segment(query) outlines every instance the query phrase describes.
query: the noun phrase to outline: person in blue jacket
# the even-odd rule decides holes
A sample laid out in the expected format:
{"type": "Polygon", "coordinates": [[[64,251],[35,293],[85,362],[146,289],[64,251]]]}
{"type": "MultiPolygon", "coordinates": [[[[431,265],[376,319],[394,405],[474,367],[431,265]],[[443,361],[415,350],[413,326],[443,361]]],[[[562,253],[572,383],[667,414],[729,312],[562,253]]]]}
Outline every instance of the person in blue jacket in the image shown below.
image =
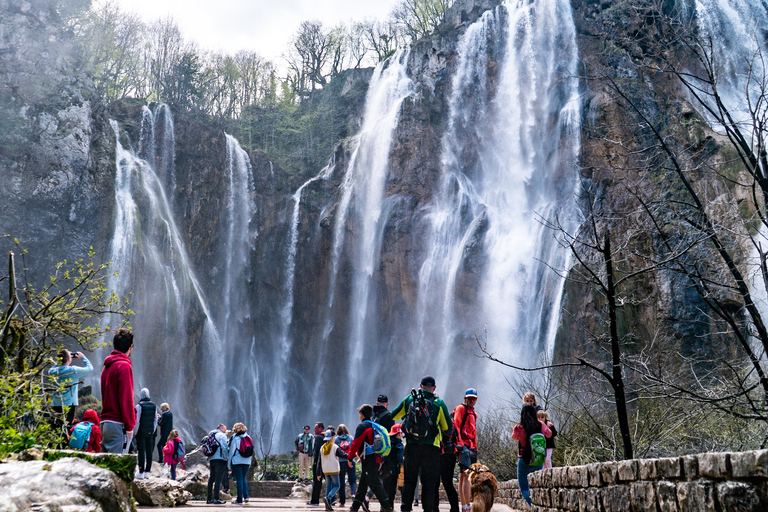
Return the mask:
{"type": "MultiPolygon", "coordinates": [[[[63,349],[58,353],[59,366],[54,366],[49,370],[49,374],[52,378],[54,383],[58,388],[53,397],[52,404],[53,411],[60,414],[64,414],[64,407],[69,408],[66,412],[67,425],[68,429],[73,423],[76,409],[79,404],[78,396],[79,382],[80,376],[93,370],[93,366],[81,351],[73,354],[68,349],[63,349]],[[84,363],[82,367],[72,365],[74,359],[79,359],[84,363]]],[[[57,422],[61,427],[61,421],[57,422]]]]}
{"type": "Polygon", "coordinates": [[[230,457],[226,432],[228,428],[221,422],[215,430],[210,433],[215,433],[215,438],[219,447],[210,458],[210,474],[207,486],[207,498],[206,503],[211,504],[222,504],[225,502],[220,499],[220,489],[224,478],[227,478],[227,468],[230,457]]]}
{"type": "Polygon", "coordinates": [[[249,499],[249,494],[246,479],[246,475],[252,461],[253,456],[244,457],[240,452],[241,442],[247,437],[247,428],[243,423],[239,422],[233,426],[233,436],[230,440],[229,447],[229,468],[232,472],[237,486],[237,497],[236,504],[248,503],[249,499]]]}

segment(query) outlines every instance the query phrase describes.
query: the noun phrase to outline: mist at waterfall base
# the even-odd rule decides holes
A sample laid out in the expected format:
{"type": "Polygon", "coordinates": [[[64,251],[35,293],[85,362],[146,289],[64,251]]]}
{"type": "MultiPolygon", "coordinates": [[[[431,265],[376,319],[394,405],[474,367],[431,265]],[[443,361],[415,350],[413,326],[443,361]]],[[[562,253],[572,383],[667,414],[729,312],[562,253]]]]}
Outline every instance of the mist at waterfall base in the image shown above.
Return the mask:
{"type": "Polygon", "coordinates": [[[157,400],[169,402],[183,434],[192,442],[220,422],[244,421],[254,434],[272,437],[271,453],[288,451],[300,426],[318,421],[356,424],[356,407],[386,392],[394,406],[426,373],[436,376],[439,394],[452,406],[461,401],[464,388],[480,388],[479,408],[495,399],[516,400],[499,367],[480,358],[474,336],[487,337],[488,348],[501,358],[517,363],[532,363],[551,351],[558,322],[563,282],[550,268],[567,268],[569,255],[536,217],[559,218],[567,228],[577,228],[575,160],[578,153],[579,115],[575,30],[568,2],[549,0],[530,5],[504,4],[469,26],[459,41],[447,119],[441,145],[440,186],[422,214],[423,250],[417,255],[418,287],[415,305],[404,304],[395,318],[384,318],[377,304],[381,250],[388,224],[405,199],[387,193],[389,158],[404,101],[415,98],[417,88],[408,74],[410,53],[402,50],[376,68],[369,87],[362,125],[343,170],[333,160],[291,197],[284,244],[285,262],[280,304],[272,326],[254,328],[249,283],[256,232],[253,172],[247,155],[232,136],[227,136],[228,198],[217,220],[223,265],[214,287],[203,290],[178,230],[173,201],[176,178],[172,147],[175,143],[170,109],[163,105],[143,110],[141,139],[134,149],[114,121],[116,143],[116,211],[109,259],[117,273],[108,286],[122,296],[131,291],[132,324],[138,344],[133,354],[136,389],[147,386],[157,400]],[[306,249],[298,238],[303,191],[334,174],[343,178],[326,211],[334,204],[327,287],[313,299],[323,305],[320,317],[310,319],[311,332],[298,332],[294,296],[308,287],[297,278],[297,254],[306,249]],[[497,88],[488,87],[494,59],[501,57],[497,88]]]}

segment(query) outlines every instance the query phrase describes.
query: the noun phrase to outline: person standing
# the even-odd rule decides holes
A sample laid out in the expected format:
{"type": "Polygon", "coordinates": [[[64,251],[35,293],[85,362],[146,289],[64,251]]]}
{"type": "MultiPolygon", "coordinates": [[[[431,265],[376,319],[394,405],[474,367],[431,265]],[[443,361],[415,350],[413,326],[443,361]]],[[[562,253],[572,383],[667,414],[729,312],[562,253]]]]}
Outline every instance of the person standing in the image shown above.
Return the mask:
{"type": "Polygon", "coordinates": [[[335,443],[339,445],[340,475],[339,504],[344,508],[346,501],[345,476],[349,483],[352,496],[356,494],[357,487],[356,474],[354,462],[354,455],[350,456],[351,443],[353,439],[349,434],[348,428],[343,424],[339,424],[336,433],[335,443]],[[354,463],[350,466],[347,462],[351,460],[354,463]]]}
{"type": "Polygon", "coordinates": [[[176,480],[176,468],[178,463],[181,462],[183,467],[183,458],[176,459],[176,454],[179,453],[177,445],[181,444],[183,448],[183,442],[180,437],[177,430],[173,430],[169,433],[165,447],[163,448],[164,458],[164,463],[169,465],[170,476],[172,480],[176,480]]]}
{"type": "Polygon", "coordinates": [[[310,432],[310,426],[306,424],[303,428],[303,432],[298,435],[295,441],[295,445],[298,452],[299,462],[299,481],[309,481],[310,477],[310,468],[312,463],[313,445],[313,436],[310,432]]]}
{"type": "Polygon", "coordinates": [[[133,434],[134,439],[134,443],[138,452],[138,470],[137,479],[144,479],[148,478],[152,463],[152,457],[154,448],[155,434],[158,422],[158,418],[156,405],[150,399],[150,394],[148,388],[142,388],[140,392],[140,400],[136,407],[136,423],[133,434]]]}
{"type": "Polygon", "coordinates": [[[391,447],[390,452],[383,465],[388,465],[389,469],[387,478],[382,482],[390,502],[394,505],[395,496],[401,467],[404,461],[404,455],[403,434],[402,429],[400,424],[394,423],[390,430],[390,443],[391,447]]]}
{"type": "Polygon", "coordinates": [[[225,502],[220,499],[220,488],[223,480],[227,475],[229,455],[228,442],[226,433],[227,429],[223,423],[220,423],[215,430],[208,434],[213,435],[218,447],[210,458],[210,474],[207,486],[207,493],[206,504],[222,504],[225,502]]]}
{"type": "MultiPolygon", "coordinates": [[[[344,464],[348,459],[341,453],[338,445],[334,443],[336,435],[330,427],[325,433],[324,439],[324,443],[321,448],[321,464],[322,474],[326,479],[326,495],[323,499],[326,511],[333,511],[332,503],[340,487],[339,479],[340,467],[339,457],[343,457],[344,464]]],[[[318,479],[323,478],[319,474],[318,479]]]]}
{"type": "MultiPolygon", "coordinates": [[[[369,510],[366,501],[366,494],[369,486],[373,491],[381,505],[381,512],[392,512],[392,505],[382,484],[379,473],[379,469],[383,461],[381,457],[375,453],[366,453],[366,446],[373,447],[375,434],[371,421],[373,410],[372,405],[364,404],[358,408],[359,417],[361,422],[356,429],[354,439],[350,449],[350,460],[355,454],[361,458],[361,474],[356,495],[349,511],[357,512],[362,506],[365,512],[369,510]]],[[[349,460],[347,464],[352,466],[353,462],[349,460]]]]}
{"type": "Polygon", "coordinates": [[[115,332],[113,339],[113,351],[106,357],[100,380],[102,407],[100,429],[102,436],[102,451],[112,453],[126,453],[131,440],[136,422],[134,406],[133,376],[131,358],[134,338],[131,329],[121,328],[115,332]]]}
{"type": "Polygon", "coordinates": [[[389,403],[387,395],[383,394],[380,394],[377,399],[377,403],[373,408],[373,413],[372,420],[381,425],[389,432],[394,424],[391,413],[388,409],[389,403]]]}
{"type": "Polygon", "coordinates": [[[542,465],[532,466],[526,462],[526,451],[531,452],[531,447],[527,446],[530,436],[541,432],[547,439],[553,435],[547,425],[537,419],[537,413],[536,406],[532,404],[525,404],[522,409],[520,423],[514,426],[512,436],[519,443],[517,476],[520,490],[522,495],[529,505],[531,504],[529,483],[528,482],[528,475],[533,472],[542,469],[542,465]]]}
{"type": "MultiPolygon", "coordinates": [[[[81,351],[73,354],[68,349],[62,349],[58,355],[59,366],[54,366],[49,370],[49,374],[53,379],[54,383],[61,389],[54,393],[52,403],[52,409],[60,415],[64,414],[64,407],[67,407],[66,416],[66,424],[68,428],[73,424],[76,409],[79,404],[79,400],[78,393],[80,376],[93,370],[93,366],[81,351]],[[73,359],[79,359],[84,363],[82,367],[72,365],[73,359]]],[[[63,425],[58,418],[56,422],[57,429],[63,425]]]]}
{"type": "Polygon", "coordinates": [[[408,429],[408,421],[404,425],[406,432],[406,443],[404,453],[405,468],[401,512],[411,511],[419,477],[422,485],[422,507],[425,512],[437,512],[435,500],[435,490],[439,482],[439,475],[442,432],[452,429],[452,422],[445,402],[435,395],[436,383],[432,376],[426,376],[421,380],[419,392],[414,391],[403,399],[392,412],[393,419],[398,420],[405,417],[410,420],[413,412],[417,410],[425,412],[421,417],[429,427],[420,437],[408,429]]]}
{"type": "Polygon", "coordinates": [[[163,463],[163,449],[170,433],[173,429],[173,416],[168,403],[162,403],[160,406],[160,411],[157,424],[160,430],[160,437],[157,445],[159,457],[158,462],[163,463]]]}
{"type": "Polygon", "coordinates": [[[320,495],[322,487],[322,481],[316,479],[319,474],[321,474],[319,470],[320,458],[320,451],[324,441],[324,424],[321,422],[317,422],[314,427],[314,436],[312,444],[313,448],[312,481],[312,491],[310,501],[306,505],[313,506],[319,506],[320,495]]]}
{"type": "Polygon", "coordinates": [[[252,461],[253,456],[244,453],[246,440],[250,439],[247,434],[247,428],[243,423],[239,422],[233,426],[233,436],[230,441],[229,454],[229,469],[231,469],[236,483],[237,491],[236,505],[249,502],[249,493],[246,480],[246,475],[252,461]]]}
{"type": "Polygon", "coordinates": [[[455,408],[453,420],[456,431],[456,450],[459,460],[459,495],[462,507],[462,512],[469,512],[471,505],[471,490],[468,475],[470,464],[477,462],[477,445],[476,422],[477,415],[474,408],[477,401],[477,390],[471,387],[465,391],[464,403],[459,405],[455,408]]]}
{"type": "MultiPolygon", "coordinates": [[[[454,421],[452,430],[443,432],[441,440],[440,474],[439,479],[442,483],[446,493],[450,506],[450,512],[459,512],[459,497],[453,482],[454,472],[456,464],[456,443],[455,434],[456,424],[454,421]]],[[[435,489],[435,506],[439,508],[439,482],[435,489]]],[[[451,413],[452,421],[454,413],[451,413]]]]}

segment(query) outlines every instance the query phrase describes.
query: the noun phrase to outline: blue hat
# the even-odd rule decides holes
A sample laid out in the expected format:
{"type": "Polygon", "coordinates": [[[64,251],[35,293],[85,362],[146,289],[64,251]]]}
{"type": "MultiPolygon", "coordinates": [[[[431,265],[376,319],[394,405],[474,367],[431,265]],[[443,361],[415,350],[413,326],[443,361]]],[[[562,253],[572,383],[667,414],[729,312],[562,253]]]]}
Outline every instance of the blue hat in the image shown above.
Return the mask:
{"type": "Polygon", "coordinates": [[[465,391],[465,398],[468,397],[477,398],[477,390],[474,388],[470,388],[465,391]]]}

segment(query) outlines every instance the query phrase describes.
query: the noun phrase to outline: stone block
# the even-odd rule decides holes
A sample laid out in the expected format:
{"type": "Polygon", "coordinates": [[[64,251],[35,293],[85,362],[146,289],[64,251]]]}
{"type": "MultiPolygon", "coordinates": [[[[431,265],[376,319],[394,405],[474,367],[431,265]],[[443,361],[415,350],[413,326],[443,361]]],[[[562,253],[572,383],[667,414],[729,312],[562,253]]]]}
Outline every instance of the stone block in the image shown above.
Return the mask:
{"type": "Polygon", "coordinates": [[[642,480],[655,480],[657,476],[656,460],[652,459],[643,459],[636,461],[638,462],[639,478],[642,480]]]}
{"type": "Polygon", "coordinates": [[[562,487],[567,486],[567,468],[554,468],[549,470],[551,473],[551,485],[554,487],[562,487]]]}
{"type": "Polygon", "coordinates": [[[630,489],[631,508],[632,512],[656,512],[656,497],[653,483],[645,481],[632,482],[630,489]]]}
{"type": "Polygon", "coordinates": [[[589,486],[589,478],[588,471],[586,466],[576,466],[568,468],[568,478],[570,487],[585,488],[589,486]]]}
{"type": "Polygon", "coordinates": [[[612,485],[603,490],[602,497],[603,508],[605,512],[626,512],[630,510],[630,491],[628,486],[622,485],[612,485]]]}
{"type": "Polygon", "coordinates": [[[528,474],[529,487],[548,487],[551,480],[549,473],[552,470],[540,470],[528,474]]]}
{"type": "Polygon", "coordinates": [[[732,470],[732,477],[737,478],[768,477],[768,450],[760,450],[756,451],[751,451],[734,453],[730,454],[730,458],[732,470]]]}
{"type": "Polygon", "coordinates": [[[618,462],[617,471],[618,481],[623,482],[629,482],[637,480],[638,476],[638,464],[636,460],[626,460],[618,462]]]}
{"type": "Polygon", "coordinates": [[[600,471],[601,463],[593,463],[588,465],[587,464],[587,468],[589,476],[589,486],[594,487],[601,487],[600,471]]]}
{"type": "Polygon", "coordinates": [[[730,473],[730,453],[706,453],[697,455],[698,459],[698,470],[700,475],[706,477],[716,479],[724,479],[728,477],[730,473]]]}
{"type": "Polygon", "coordinates": [[[618,464],[615,462],[607,462],[600,465],[600,474],[601,480],[604,485],[611,485],[617,483],[617,472],[618,464]]]}
{"type": "Polygon", "coordinates": [[[549,506],[549,490],[545,488],[530,488],[530,497],[533,503],[542,506],[549,506]]]}
{"type": "Polygon", "coordinates": [[[667,481],[659,481],[654,486],[660,511],[669,512],[678,512],[677,491],[675,484],[667,481]]]}
{"type": "Polygon", "coordinates": [[[716,512],[715,497],[715,488],[712,482],[705,481],[682,482],[677,484],[677,498],[680,512],[716,512]]]}
{"type": "Polygon", "coordinates": [[[565,509],[571,512],[578,512],[579,508],[578,491],[575,489],[564,489],[563,503],[562,503],[565,509]]]}
{"type": "Polygon", "coordinates": [[[694,480],[699,477],[698,464],[698,457],[695,455],[690,455],[681,457],[683,466],[684,476],[686,480],[694,480]]]}
{"type": "Polygon", "coordinates": [[[756,488],[749,484],[741,482],[728,481],[717,484],[717,498],[722,512],[764,512],[768,507],[768,503],[761,503],[761,499],[760,494],[756,488]]]}
{"type": "Polygon", "coordinates": [[[676,458],[664,458],[658,459],[656,464],[657,470],[657,477],[665,479],[677,479],[682,478],[682,464],[680,458],[674,457],[676,458]]]}

